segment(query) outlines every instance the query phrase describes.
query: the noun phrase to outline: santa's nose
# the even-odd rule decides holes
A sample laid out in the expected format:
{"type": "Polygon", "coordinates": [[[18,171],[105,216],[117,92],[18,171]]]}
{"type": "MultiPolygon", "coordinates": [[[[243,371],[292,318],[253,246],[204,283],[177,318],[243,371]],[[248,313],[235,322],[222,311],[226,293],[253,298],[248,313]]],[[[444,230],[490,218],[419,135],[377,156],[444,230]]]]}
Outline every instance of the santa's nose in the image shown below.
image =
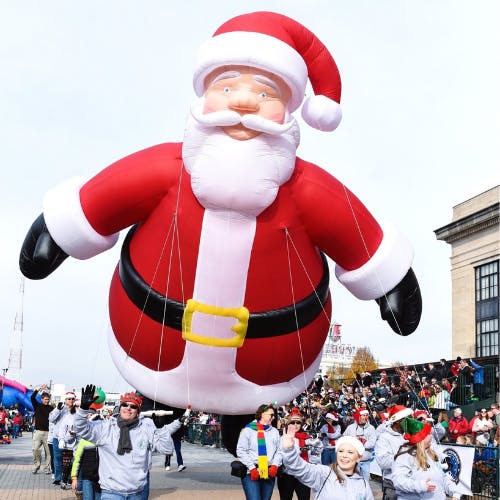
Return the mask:
{"type": "Polygon", "coordinates": [[[259,103],[254,93],[242,90],[231,93],[229,100],[228,107],[233,110],[240,113],[253,113],[259,111],[259,103]]]}

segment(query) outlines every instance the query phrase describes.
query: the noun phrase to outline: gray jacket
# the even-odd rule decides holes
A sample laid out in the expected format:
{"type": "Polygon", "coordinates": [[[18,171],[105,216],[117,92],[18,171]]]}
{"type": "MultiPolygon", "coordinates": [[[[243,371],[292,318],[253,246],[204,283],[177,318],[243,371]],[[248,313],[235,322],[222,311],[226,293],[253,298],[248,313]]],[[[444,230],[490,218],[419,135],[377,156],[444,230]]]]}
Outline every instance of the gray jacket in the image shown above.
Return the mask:
{"type": "Polygon", "coordinates": [[[132,451],[123,455],[118,455],[117,450],[120,433],[116,417],[112,417],[106,420],[90,421],[86,418],[88,411],[80,408],[76,413],[74,427],[76,432],[80,437],[92,442],[99,448],[99,482],[102,489],[127,494],[141,492],[146,484],[151,458],[152,451],[170,455],[173,451],[173,443],[171,434],[181,427],[181,423],[178,419],[158,430],[150,418],[139,417],[139,424],[130,430],[130,437],[132,445],[132,451]]]}
{"type": "Polygon", "coordinates": [[[456,486],[450,475],[444,472],[439,462],[436,462],[428,458],[429,468],[425,470],[418,469],[416,461],[414,457],[408,453],[404,453],[396,458],[392,470],[392,481],[396,490],[398,500],[416,500],[420,499],[445,500],[447,495],[451,497],[461,499],[461,494],[456,491],[456,486]],[[427,486],[426,481],[428,478],[436,487],[435,491],[431,493],[426,491],[427,486]]]}
{"type": "Polygon", "coordinates": [[[377,439],[377,434],[375,428],[371,424],[367,423],[363,426],[359,426],[356,421],[348,426],[345,430],[343,434],[345,436],[351,436],[361,438],[365,440],[364,444],[365,452],[362,457],[361,461],[370,461],[372,457],[372,451],[375,446],[377,439]]]}
{"type": "Polygon", "coordinates": [[[375,448],[375,459],[381,470],[383,478],[392,480],[392,468],[395,458],[395,456],[402,445],[407,442],[401,434],[392,429],[391,425],[386,425],[383,431],[379,433],[375,448]]]}
{"type": "MultiPolygon", "coordinates": [[[[244,427],[241,431],[237,444],[236,453],[238,458],[243,464],[247,466],[248,471],[255,468],[258,462],[258,454],[257,431],[254,430],[248,427],[244,427]]],[[[282,462],[282,459],[280,449],[280,436],[278,431],[275,427],[269,426],[264,432],[268,462],[269,466],[273,465],[280,466],[282,462]]]]}
{"type": "Polygon", "coordinates": [[[320,434],[325,436],[322,439],[323,448],[335,448],[335,444],[331,445],[329,441],[331,439],[335,440],[339,438],[342,434],[341,430],[341,426],[338,424],[333,426],[333,433],[328,433],[328,424],[324,424],[320,430],[320,434]]]}
{"type": "Polygon", "coordinates": [[[63,420],[64,416],[70,413],[67,407],[63,406],[61,409],[55,408],[49,413],[49,427],[52,423],[52,428],[53,438],[58,439],[59,429],[63,420]]]}
{"type": "Polygon", "coordinates": [[[301,459],[296,447],[281,449],[283,461],[288,474],[292,475],[305,485],[311,488],[316,500],[330,500],[334,499],[349,500],[373,500],[374,497],[369,484],[363,477],[355,473],[349,477],[344,475],[339,471],[345,480],[341,483],[330,466],[311,464],[301,459]]]}

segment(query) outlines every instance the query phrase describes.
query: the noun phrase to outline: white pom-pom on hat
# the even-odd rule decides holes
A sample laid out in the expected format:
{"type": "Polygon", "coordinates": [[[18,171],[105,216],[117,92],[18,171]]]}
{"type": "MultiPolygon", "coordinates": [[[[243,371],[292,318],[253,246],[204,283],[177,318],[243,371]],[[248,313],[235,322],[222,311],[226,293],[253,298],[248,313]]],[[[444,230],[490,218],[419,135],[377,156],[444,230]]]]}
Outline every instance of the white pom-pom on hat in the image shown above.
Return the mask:
{"type": "Polygon", "coordinates": [[[322,95],[307,97],[302,107],[302,116],[305,122],[312,127],[322,131],[332,131],[336,129],[340,123],[342,115],[340,104],[322,95]]]}

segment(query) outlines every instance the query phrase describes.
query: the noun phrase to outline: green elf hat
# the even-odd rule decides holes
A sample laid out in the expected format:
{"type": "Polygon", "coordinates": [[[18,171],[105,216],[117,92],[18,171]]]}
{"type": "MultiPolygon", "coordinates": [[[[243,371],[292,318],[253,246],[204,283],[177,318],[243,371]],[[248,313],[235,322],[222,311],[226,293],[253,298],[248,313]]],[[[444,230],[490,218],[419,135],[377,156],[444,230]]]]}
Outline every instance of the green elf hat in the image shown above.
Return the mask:
{"type": "Polygon", "coordinates": [[[416,444],[424,439],[428,435],[430,434],[432,427],[428,422],[423,422],[409,417],[402,421],[402,427],[404,431],[403,437],[411,444],[416,444]]]}

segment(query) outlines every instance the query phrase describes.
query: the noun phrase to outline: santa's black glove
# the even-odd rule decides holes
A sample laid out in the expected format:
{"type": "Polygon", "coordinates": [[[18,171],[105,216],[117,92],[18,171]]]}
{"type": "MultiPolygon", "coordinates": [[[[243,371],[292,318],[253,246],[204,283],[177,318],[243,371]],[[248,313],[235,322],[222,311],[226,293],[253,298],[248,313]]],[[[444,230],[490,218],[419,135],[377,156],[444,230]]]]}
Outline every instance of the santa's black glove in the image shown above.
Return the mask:
{"type": "Polygon", "coordinates": [[[30,279],[43,279],[54,271],[68,256],[57,244],[53,239],[46,226],[43,214],[40,214],[31,227],[27,234],[23,243],[19,259],[20,269],[24,276],[30,279]]]}
{"type": "Polygon", "coordinates": [[[82,387],[80,404],[80,408],[84,410],[88,410],[93,403],[98,399],[99,395],[95,394],[96,386],[90,384],[83,388],[82,387]]]}
{"type": "Polygon", "coordinates": [[[64,404],[63,402],[59,402],[57,405],[57,409],[60,410],[63,408],[64,404]]]}
{"type": "Polygon", "coordinates": [[[386,294],[376,300],[380,308],[381,317],[388,322],[393,331],[401,335],[405,336],[414,332],[418,325],[420,320],[422,309],[422,300],[419,285],[413,270],[410,268],[405,276],[398,285],[386,294]]]}

